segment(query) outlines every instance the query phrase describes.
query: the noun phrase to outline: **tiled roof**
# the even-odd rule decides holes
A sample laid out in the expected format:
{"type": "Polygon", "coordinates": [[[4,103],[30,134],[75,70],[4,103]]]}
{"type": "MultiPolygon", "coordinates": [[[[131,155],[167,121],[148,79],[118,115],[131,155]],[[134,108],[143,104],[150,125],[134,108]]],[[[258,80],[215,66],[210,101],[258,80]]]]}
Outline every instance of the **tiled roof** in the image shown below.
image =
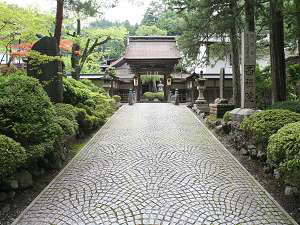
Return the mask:
{"type": "Polygon", "coordinates": [[[129,37],[129,45],[124,56],[125,59],[176,59],[180,59],[180,53],[176,45],[176,41],[175,37],[165,36],[167,37],[129,37]]]}

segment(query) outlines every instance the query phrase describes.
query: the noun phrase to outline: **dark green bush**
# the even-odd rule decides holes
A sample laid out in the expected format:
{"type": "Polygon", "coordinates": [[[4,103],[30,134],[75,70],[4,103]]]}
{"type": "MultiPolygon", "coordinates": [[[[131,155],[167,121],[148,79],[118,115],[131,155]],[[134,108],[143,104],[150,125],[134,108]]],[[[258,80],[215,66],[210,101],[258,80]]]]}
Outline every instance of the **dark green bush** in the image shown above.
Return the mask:
{"type": "Polygon", "coordinates": [[[63,94],[64,98],[64,102],[70,104],[75,105],[79,103],[83,103],[84,102],[91,97],[91,92],[87,87],[86,85],[72,78],[64,78],[63,83],[64,90],[63,94]]]}
{"type": "Polygon", "coordinates": [[[18,143],[12,139],[4,135],[0,135],[0,179],[11,175],[15,172],[17,168],[21,166],[26,160],[26,152],[24,148],[18,143]]]}
{"type": "Polygon", "coordinates": [[[268,162],[275,168],[279,169],[284,178],[287,183],[296,185],[300,187],[300,122],[298,122],[289,124],[278,130],[278,132],[270,137],[268,146],[267,151],[268,162]]]}
{"type": "Polygon", "coordinates": [[[261,142],[266,145],[269,138],[273,133],[274,134],[281,128],[285,125],[291,123],[295,122],[300,121],[300,114],[286,110],[275,109],[273,110],[269,110],[258,112],[253,114],[249,117],[243,120],[240,127],[244,132],[250,136],[255,138],[257,142],[261,142]]]}
{"type": "Polygon", "coordinates": [[[78,108],[75,107],[69,104],[59,103],[58,103],[54,105],[55,107],[56,115],[59,116],[64,117],[71,121],[73,124],[76,130],[78,129],[78,123],[76,117],[77,119],[78,112],[78,108]]]}
{"type": "Polygon", "coordinates": [[[300,102],[298,101],[286,101],[282,102],[278,102],[269,107],[271,109],[284,109],[289,110],[293,112],[300,113],[300,102]]]}
{"type": "Polygon", "coordinates": [[[80,114],[77,119],[79,126],[80,130],[85,133],[97,128],[105,123],[106,119],[113,114],[116,109],[115,101],[111,98],[105,93],[102,93],[102,89],[93,84],[89,81],[79,81],[69,78],[64,80],[64,99],[66,103],[74,105],[77,108],[81,109],[80,114]]]}
{"type": "Polygon", "coordinates": [[[54,108],[49,98],[43,88],[35,78],[19,75],[13,75],[0,78],[0,132],[5,135],[12,138],[23,145],[26,149],[33,145],[45,144],[50,147],[58,137],[62,135],[62,131],[59,126],[55,121],[55,113],[54,108]]]}
{"type": "Polygon", "coordinates": [[[84,84],[85,86],[86,84],[86,89],[87,87],[90,91],[95,92],[99,92],[105,94],[105,90],[103,88],[96,85],[90,80],[88,79],[81,79],[80,82],[84,84]]]}
{"type": "Polygon", "coordinates": [[[225,123],[227,123],[231,120],[230,111],[229,111],[225,112],[225,114],[223,115],[223,119],[225,123]]]}
{"type": "Polygon", "coordinates": [[[63,131],[65,136],[70,137],[70,136],[74,136],[76,133],[77,128],[78,127],[74,126],[74,123],[65,117],[61,116],[57,116],[59,117],[56,117],[56,122],[59,124],[63,131]]]}

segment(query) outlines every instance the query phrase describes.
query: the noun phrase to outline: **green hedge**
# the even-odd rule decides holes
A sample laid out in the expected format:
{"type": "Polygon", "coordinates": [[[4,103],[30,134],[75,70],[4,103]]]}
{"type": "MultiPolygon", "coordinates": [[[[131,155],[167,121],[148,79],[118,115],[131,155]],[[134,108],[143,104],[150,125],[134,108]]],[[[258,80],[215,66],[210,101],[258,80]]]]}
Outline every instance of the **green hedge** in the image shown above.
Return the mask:
{"type": "Polygon", "coordinates": [[[26,152],[24,148],[18,143],[12,139],[4,135],[0,135],[0,179],[12,175],[16,170],[19,167],[25,162],[27,155],[26,157],[26,152]]]}
{"type": "Polygon", "coordinates": [[[293,112],[300,113],[300,102],[298,101],[286,101],[282,102],[278,102],[269,107],[271,109],[284,109],[289,110],[293,112]]]}
{"type": "Polygon", "coordinates": [[[240,127],[244,132],[250,136],[254,137],[258,142],[261,142],[266,145],[269,138],[272,134],[274,134],[281,128],[285,125],[291,123],[295,122],[300,121],[300,114],[286,110],[275,109],[273,110],[268,110],[252,114],[251,116],[243,120],[240,127]]]}
{"type": "Polygon", "coordinates": [[[89,81],[85,80],[78,81],[71,78],[64,78],[64,98],[65,102],[74,106],[78,109],[80,109],[80,115],[78,115],[77,121],[79,125],[79,128],[82,132],[87,133],[93,130],[98,128],[105,123],[108,117],[112,115],[116,109],[116,101],[108,96],[103,90],[89,81]]]}
{"type": "Polygon", "coordinates": [[[144,98],[149,99],[147,100],[152,101],[156,98],[160,100],[161,101],[165,100],[164,99],[164,92],[146,92],[143,94],[144,98]]]}
{"type": "Polygon", "coordinates": [[[278,132],[270,137],[268,146],[267,151],[268,162],[275,168],[279,169],[285,181],[290,184],[300,186],[300,122],[299,122],[289,124],[278,130],[278,132]]]}
{"type": "MultiPolygon", "coordinates": [[[[51,151],[55,140],[62,135],[62,130],[55,120],[56,115],[55,114],[54,108],[49,98],[43,88],[39,83],[37,79],[21,75],[13,75],[0,78],[0,133],[10,137],[20,143],[27,149],[30,149],[30,146],[39,145],[47,146],[44,150],[43,154],[47,151],[51,151]]],[[[34,157],[32,158],[40,157],[40,152],[35,155],[35,151],[31,151],[28,158],[34,157]]]]}

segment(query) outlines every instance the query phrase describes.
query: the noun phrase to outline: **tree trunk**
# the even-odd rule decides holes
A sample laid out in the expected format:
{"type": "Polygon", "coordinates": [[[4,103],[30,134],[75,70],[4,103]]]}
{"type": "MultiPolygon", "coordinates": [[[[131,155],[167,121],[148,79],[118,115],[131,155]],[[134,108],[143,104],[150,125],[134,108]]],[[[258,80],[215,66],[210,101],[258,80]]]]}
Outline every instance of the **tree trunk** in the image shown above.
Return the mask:
{"type": "Polygon", "coordinates": [[[270,50],[271,56],[272,80],[272,103],[279,101],[286,101],[287,97],[286,78],[285,65],[284,40],[283,16],[282,12],[283,4],[283,0],[270,0],[271,20],[271,29],[270,42],[271,52],[270,50]]]}
{"type": "Polygon", "coordinates": [[[233,9],[237,9],[237,5],[236,1],[232,1],[231,3],[232,15],[232,26],[230,30],[231,53],[232,55],[232,63],[233,83],[233,103],[236,107],[240,107],[241,105],[241,85],[240,81],[241,77],[240,70],[239,44],[237,31],[236,26],[236,19],[235,10],[233,9]]]}
{"type": "MultiPolygon", "coordinates": [[[[80,45],[76,43],[74,43],[72,47],[72,53],[71,60],[72,70],[71,74],[73,79],[79,80],[80,78],[80,45]]],[[[77,29],[76,34],[77,32],[77,38],[80,34],[81,32],[81,23],[80,19],[77,19],[77,29]]]]}
{"type": "Polygon", "coordinates": [[[60,42],[62,26],[63,16],[63,10],[64,0],[57,0],[57,4],[56,17],[55,30],[54,37],[56,38],[58,46],[59,46],[60,42]]]}
{"type": "Polygon", "coordinates": [[[298,46],[298,53],[299,59],[298,57],[299,71],[300,74],[300,4],[299,0],[294,0],[296,8],[296,13],[297,25],[296,23],[297,28],[297,32],[298,46]]]}
{"type": "Polygon", "coordinates": [[[254,32],[255,32],[255,7],[254,3],[256,3],[252,0],[245,0],[245,11],[246,23],[246,27],[247,31],[254,32]]]}
{"type": "Polygon", "coordinates": [[[78,37],[81,33],[81,23],[80,19],[77,19],[77,35],[78,37]]]}

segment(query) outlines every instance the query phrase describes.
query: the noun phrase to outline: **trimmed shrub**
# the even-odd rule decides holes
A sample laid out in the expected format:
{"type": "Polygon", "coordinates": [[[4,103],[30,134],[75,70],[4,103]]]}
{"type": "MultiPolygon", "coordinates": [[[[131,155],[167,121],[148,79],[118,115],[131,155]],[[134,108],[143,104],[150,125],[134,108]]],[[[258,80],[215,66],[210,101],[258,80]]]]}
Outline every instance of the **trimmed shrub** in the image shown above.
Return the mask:
{"type": "Polygon", "coordinates": [[[279,169],[285,181],[290,184],[300,186],[300,122],[298,122],[289,124],[278,130],[278,132],[270,137],[267,152],[268,161],[272,167],[279,169]]]}
{"type": "MultiPolygon", "coordinates": [[[[55,121],[55,113],[54,108],[49,98],[41,85],[37,79],[21,75],[12,75],[10,76],[0,78],[0,132],[5,135],[12,138],[21,144],[26,149],[33,145],[38,145],[44,143],[48,146],[52,146],[56,139],[62,135],[62,131],[58,124],[55,121]]],[[[34,151],[31,157],[35,158],[34,151]]]]}
{"type": "Polygon", "coordinates": [[[65,136],[70,137],[70,136],[74,136],[76,133],[76,126],[74,126],[74,123],[65,117],[61,116],[58,116],[56,119],[57,123],[59,124],[63,131],[65,136]]]}
{"type": "Polygon", "coordinates": [[[99,93],[105,94],[106,93],[104,89],[103,88],[96,85],[90,80],[88,79],[81,79],[80,82],[84,84],[85,86],[86,84],[86,89],[87,87],[90,91],[95,92],[101,92],[99,93]]]}
{"type": "Polygon", "coordinates": [[[153,92],[146,92],[143,94],[144,98],[149,99],[147,100],[152,101],[156,98],[160,100],[161,101],[165,100],[164,99],[164,92],[155,92],[157,93],[153,92]]]}
{"type": "Polygon", "coordinates": [[[121,97],[119,95],[115,95],[111,97],[117,102],[120,102],[121,101],[121,97]]]}
{"type": "Polygon", "coordinates": [[[156,92],[158,93],[154,93],[154,98],[157,98],[161,101],[165,100],[164,99],[164,92],[156,92]]]}
{"type": "Polygon", "coordinates": [[[300,121],[300,114],[286,110],[275,109],[273,110],[268,110],[252,114],[251,116],[243,120],[240,127],[246,134],[255,138],[257,142],[262,142],[260,143],[266,144],[270,136],[275,133],[281,128],[285,125],[291,123],[300,121]]]}
{"type": "Polygon", "coordinates": [[[225,123],[227,123],[231,120],[230,111],[229,111],[225,112],[225,114],[223,115],[223,119],[225,123]]]}
{"type": "Polygon", "coordinates": [[[86,85],[72,78],[64,78],[63,81],[64,93],[63,91],[64,102],[70,104],[75,105],[79,103],[82,103],[89,99],[91,96],[91,90],[88,89],[86,85]]]}
{"type": "Polygon", "coordinates": [[[286,101],[282,102],[279,102],[275,103],[271,106],[268,108],[273,109],[284,109],[289,110],[293,112],[300,113],[300,102],[298,101],[286,101]]]}
{"type": "Polygon", "coordinates": [[[54,105],[55,107],[55,111],[57,116],[65,117],[66,118],[72,122],[76,130],[77,128],[78,130],[78,123],[76,117],[77,119],[78,112],[78,108],[75,107],[69,104],[59,103],[58,103],[54,105]]]}
{"type": "Polygon", "coordinates": [[[85,133],[89,132],[95,129],[104,124],[107,118],[112,115],[116,108],[116,102],[105,93],[102,93],[101,88],[93,84],[89,81],[79,81],[69,78],[64,79],[64,90],[65,102],[73,105],[77,108],[81,109],[80,114],[77,119],[79,125],[80,131],[83,131],[85,133]]]}
{"type": "Polygon", "coordinates": [[[147,100],[152,101],[154,98],[154,96],[152,92],[146,92],[143,94],[144,98],[149,99],[147,100]]]}
{"type": "Polygon", "coordinates": [[[18,143],[11,138],[8,137],[4,135],[0,135],[0,179],[11,175],[15,172],[17,168],[21,166],[26,160],[26,152],[24,148],[18,143]]]}

